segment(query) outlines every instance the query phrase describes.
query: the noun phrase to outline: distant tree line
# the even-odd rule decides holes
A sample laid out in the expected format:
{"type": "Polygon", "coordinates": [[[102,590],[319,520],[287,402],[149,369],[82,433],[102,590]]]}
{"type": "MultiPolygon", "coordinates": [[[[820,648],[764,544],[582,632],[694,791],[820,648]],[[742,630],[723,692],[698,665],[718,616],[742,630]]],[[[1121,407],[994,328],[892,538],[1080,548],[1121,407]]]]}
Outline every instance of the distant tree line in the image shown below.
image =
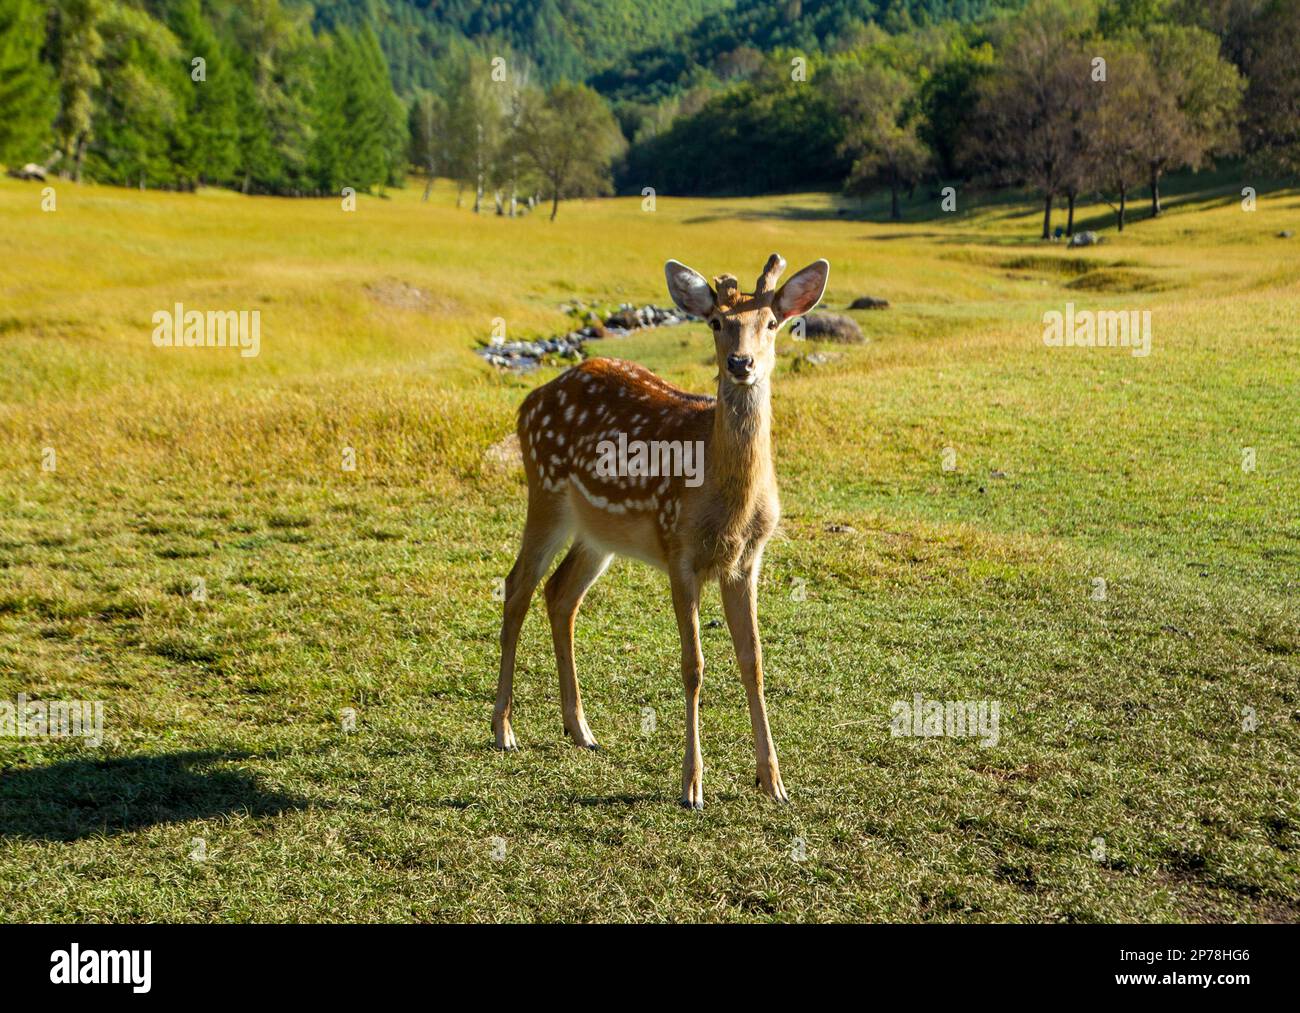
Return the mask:
{"type": "Polygon", "coordinates": [[[1300,0],[1033,0],[1024,9],[972,24],[946,23],[890,34],[873,25],[859,26],[822,52],[735,50],[716,66],[716,77],[656,103],[620,103],[619,118],[634,141],[619,170],[619,189],[634,193],[646,184],[668,193],[755,193],[840,183],[851,194],[887,189],[893,217],[900,217],[903,197],[920,185],[949,180],[1030,187],[1042,195],[1044,236],[1050,233],[1053,204],[1067,206],[1065,231],[1072,232],[1074,204],[1081,195],[1100,195],[1113,203],[1122,229],[1133,194],[1142,189],[1154,215],[1161,212],[1160,182],[1168,172],[1200,168],[1218,156],[1245,156],[1261,169],[1289,175],[1300,170],[1300,83],[1293,41],[1300,36],[1300,0]]]}
{"type": "Polygon", "coordinates": [[[242,0],[221,4],[187,0],[0,0],[0,161],[30,160],[53,166],[61,175],[124,185],[186,189],[201,184],[228,186],[251,193],[310,194],[337,192],[344,184],[363,190],[400,181],[406,170],[406,111],[390,84],[387,63],[374,33],[366,25],[318,32],[311,25],[311,8],[280,0],[242,0]]]}
{"type": "Polygon", "coordinates": [[[321,11],[293,0],[235,0],[219,4],[188,0],[0,0],[0,160],[12,165],[32,161],[67,178],[141,187],[187,189],[200,185],[228,186],[250,194],[314,195],[401,185],[410,169],[449,176],[473,194],[474,211],[490,198],[500,212],[515,215],[521,204],[549,198],[553,218],[561,197],[612,192],[611,167],[626,145],[606,101],[585,85],[560,80],[543,90],[529,60],[503,47],[500,57],[463,40],[448,42],[425,69],[430,88],[417,88],[406,103],[395,92],[387,59],[369,20],[355,17],[355,5],[326,3],[321,11]]]}
{"type": "Polygon", "coordinates": [[[1232,154],[1281,173],[1300,172],[1300,83],[1293,41],[1300,36],[1300,0],[738,0],[673,0],[654,17],[683,17],[682,29],[575,84],[556,72],[616,11],[607,1],[435,5],[403,0],[43,0],[0,0],[0,161],[37,161],[68,177],[147,187],[228,186],[245,192],[306,195],[398,185],[410,170],[455,180],[460,203],[510,216],[533,204],[610,191],[691,194],[752,193],[823,187],[862,193],[886,190],[894,218],[918,187],[958,181],[1034,188],[1042,197],[1046,235],[1055,205],[1064,204],[1069,232],[1077,199],[1101,196],[1114,204],[1121,228],[1138,193],[1159,213],[1163,177],[1232,154]],[[411,38],[394,39],[394,25],[420,28],[411,38]],[[530,25],[558,47],[526,35],[530,25]]]}

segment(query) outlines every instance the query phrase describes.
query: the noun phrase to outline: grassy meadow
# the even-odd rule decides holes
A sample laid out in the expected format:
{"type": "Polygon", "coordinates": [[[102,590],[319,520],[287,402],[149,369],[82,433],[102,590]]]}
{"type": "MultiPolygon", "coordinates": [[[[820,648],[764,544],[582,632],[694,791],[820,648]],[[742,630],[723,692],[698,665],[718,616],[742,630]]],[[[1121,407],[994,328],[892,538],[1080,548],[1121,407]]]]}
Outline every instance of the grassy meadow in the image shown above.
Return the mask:
{"type": "MultiPolygon", "coordinates": [[[[1080,251],[1034,241],[1042,211],[1031,199],[874,222],[822,195],[717,200],[628,198],[562,204],[557,221],[473,216],[444,181],[425,205],[418,184],[343,212],[338,201],[175,194],[56,184],[57,211],[41,211],[40,185],[0,180],[0,698],[104,701],[104,741],[0,737],[0,919],[55,921],[595,920],[1294,921],[1300,918],[1300,249],[1300,192],[1262,189],[1257,211],[1242,211],[1233,177],[1176,185],[1168,214],[1115,235],[1103,206],[1082,209],[1107,242],[1080,251]],[[677,636],[664,576],[622,560],[591,590],[577,624],[578,671],[599,754],[570,748],[561,728],[554,660],[539,593],[521,639],[514,722],[520,753],[490,749],[500,606],[493,593],[513,562],[525,501],[522,474],[492,455],[525,392],[556,373],[497,375],[472,350],[500,317],[512,339],[567,331],[565,300],[667,304],[661,263],[669,257],[750,284],[773,249],[795,269],[821,256],[833,264],[824,310],[841,311],[860,294],[889,299],[889,310],[853,312],[870,341],[855,346],[783,342],[774,388],[774,447],[785,518],[767,553],[761,598],[770,716],[792,805],[777,809],[755,791],[748,713],[715,588],[703,602],[705,811],[678,808],[683,737],[677,636]],[[261,310],[261,352],[152,347],[152,314],[179,301],[188,308],[261,310]],[[1077,308],[1151,310],[1152,353],[1044,346],[1042,315],[1077,308]],[[924,698],[1000,702],[1000,740],[891,737],[890,705],[924,698]]],[[[590,352],[637,360],[691,390],[713,390],[712,341],[702,324],[593,343],[590,352]]]]}

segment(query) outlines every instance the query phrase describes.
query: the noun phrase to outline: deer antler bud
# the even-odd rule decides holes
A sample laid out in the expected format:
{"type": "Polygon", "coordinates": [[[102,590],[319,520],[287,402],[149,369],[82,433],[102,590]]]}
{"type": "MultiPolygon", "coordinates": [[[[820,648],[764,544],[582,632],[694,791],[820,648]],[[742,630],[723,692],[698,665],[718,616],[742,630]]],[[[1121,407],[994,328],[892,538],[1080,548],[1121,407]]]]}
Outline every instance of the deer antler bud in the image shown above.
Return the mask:
{"type": "Polygon", "coordinates": [[[717,294],[716,299],[717,308],[724,311],[735,305],[739,300],[740,295],[737,279],[729,274],[715,278],[714,285],[717,294]]]}
{"type": "Polygon", "coordinates": [[[786,266],[786,261],[778,253],[772,253],[768,259],[762,273],[756,283],[755,294],[759,295],[774,292],[776,283],[786,266]]]}

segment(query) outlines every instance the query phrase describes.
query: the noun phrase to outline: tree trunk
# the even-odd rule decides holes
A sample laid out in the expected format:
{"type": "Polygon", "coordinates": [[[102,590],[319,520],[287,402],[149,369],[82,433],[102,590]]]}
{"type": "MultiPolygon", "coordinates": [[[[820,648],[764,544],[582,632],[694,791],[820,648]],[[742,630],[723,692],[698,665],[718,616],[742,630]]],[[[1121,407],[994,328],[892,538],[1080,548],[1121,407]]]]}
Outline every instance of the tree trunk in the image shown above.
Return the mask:
{"type": "Polygon", "coordinates": [[[433,166],[430,164],[426,184],[422,198],[422,202],[427,202],[429,198],[434,185],[435,178],[433,166]]]}
{"type": "Polygon", "coordinates": [[[472,209],[475,214],[480,213],[484,191],[483,186],[483,177],[480,172],[476,177],[475,201],[472,209]]]}
{"type": "Polygon", "coordinates": [[[553,191],[552,210],[550,220],[554,221],[556,218],[558,210],[559,194],[558,187],[553,191]]]}
{"type": "Polygon", "coordinates": [[[83,134],[77,139],[73,177],[74,182],[80,183],[82,179],[82,169],[87,136],[83,134]]]}
{"type": "Polygon", "coordinates": [[[1068,207],[1068,212],[1066,230],[1066,236],[1070,238],[1073,234],[1075,207],[1077,194],[1074,192],[1067,193],[1068,207]]]}
{"type": "Polygon", "coordinates": [[[1042,232],[1042,239],[1046,240],[1050,238],[1051,218],[1053,195],[1049,193],[1045,195],[1044,204],[1044,214],[1042,232]]]}
{"type": "Polygon", "coordinates": [[[896,221],[901,219],[900,198],[900,188],[896,179],[891,182],[891,219],[896,221]]]}
{"type": "Polygon", "coordinates": [[[464,181],[458,178],[457,183],[457,191],[456,206],[459,210],[463,205],[464,181]]]}
{"type": "Polygon", "coordinates": [[[1118,229],[1118,231],[1122,233],[1125,223],[1126,197],[1126,186],[1121,183],[1119,189],[1118,229]]]}
{"type": "Polygon", "coordinates": [[[1159,188],[1159,178],[1160,174],[1158,169],[1152,167],[1151,174],[1151,205],[1152,203],[1151,217],[1156,217],[1160,216],[1162,212],[1159,188]]]}

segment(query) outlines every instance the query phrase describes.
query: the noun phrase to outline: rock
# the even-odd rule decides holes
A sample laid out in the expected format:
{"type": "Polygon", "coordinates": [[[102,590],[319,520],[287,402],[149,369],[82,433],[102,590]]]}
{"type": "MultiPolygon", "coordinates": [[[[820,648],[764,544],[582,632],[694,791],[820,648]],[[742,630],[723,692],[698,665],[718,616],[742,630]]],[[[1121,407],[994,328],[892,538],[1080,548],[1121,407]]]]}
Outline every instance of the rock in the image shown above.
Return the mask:
{"type": "Polygon", "coordinates": [[[869,296],[863,296],[854,300],[848,308],[851,310],[859,310],[866,309],[873,310],[889,308],[889,301],[869,296]]]}
{"type": "Polygon", "coordinates": [[[1277,238],[1291,238],[1294,234],[1292,230],[1284,230],[1279,232],[1277,238]]]}
{"type": "Polygon", "coordinates": [[[638,308],[628,304],[623,304],[620,309],[605,319],[605,326],[628,332],[644,328],[673,325],[683,322],[684,317],[674,310],[648,304],[638,308]]]}
{"type": "Polygon", "coordinates": [[[826,313],[810,313],[803,318],[803,335],[806,339],[829,341],[840,343],[861,344],[865,343],[866,339],[857,323],[852,318],[838,314],[826,313]]]}
{"type": "Polygon", "coordinates": [[[628,331],[636,329],[641,326],[637,320],[636,315],[629,309],[620,309],[620,310],[606,318],[603,324],[607,327],[628,331]]]}
{"type": "Polygon", "coordinates": [[[1071,236],[1067,245],[1070,247],[1082,247],[1096,245],[1103,241],[1094,231],[1086,230],[1074,234],[1071,236]]]}
{"type": "Polygon", "coordinates": [[[20,168],[12,168],[8,170],[8,175],[16,179],[23,180],[46,181],[47,177],[46,169],[42,166],[32,163],[28,163],[20,168]]]}
{"type": "Polygon", "coordinates": [[[496,342],[478,347],[477,353],[495,367],[518,373],[532,372],[548,357],[569,360],[582,360],[585,342],[623,336],[644,328],[674,325],[701,318],[681,313],[675,310],[651,305],[636,307],[626,303],[603,321],[579,299],[562,305],[567,312],[587,315],[588,323],[562,336],[528,341],[496,342]]]}
{"type": "Polygon", "coordinates": [[[817,367],[829,364],[844,358],[844,354],[839,352],[813,352],[797,355],[791,360],[791,372],[798,373],[808,367],[817,367]]]}
{"type": "Polygon", "coordinates": [[[530,372],[538,367],[546,357],[574,360],[581,359],[584,338],[576,332],[561,337],[528,341],[498,342],[478,348],[476,352],[495,367],[518,373],[530,372]]]}

